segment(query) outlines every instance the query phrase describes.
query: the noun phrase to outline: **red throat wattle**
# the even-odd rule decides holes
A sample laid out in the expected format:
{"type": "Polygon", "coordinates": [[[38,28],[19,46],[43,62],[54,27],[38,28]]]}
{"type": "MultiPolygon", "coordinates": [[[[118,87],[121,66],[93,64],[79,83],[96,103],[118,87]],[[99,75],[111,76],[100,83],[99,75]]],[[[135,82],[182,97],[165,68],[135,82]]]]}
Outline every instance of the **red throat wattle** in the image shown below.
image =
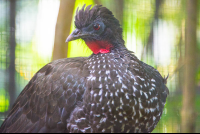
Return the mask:
{"type": "Polygon", "coordinates": [[[92,50],[94,54],[103,53],[109,53],[111,49],[113,46],[112,44],[111,44],[106,41],[87,41],[86,43],[88,47],[92,50]]]}

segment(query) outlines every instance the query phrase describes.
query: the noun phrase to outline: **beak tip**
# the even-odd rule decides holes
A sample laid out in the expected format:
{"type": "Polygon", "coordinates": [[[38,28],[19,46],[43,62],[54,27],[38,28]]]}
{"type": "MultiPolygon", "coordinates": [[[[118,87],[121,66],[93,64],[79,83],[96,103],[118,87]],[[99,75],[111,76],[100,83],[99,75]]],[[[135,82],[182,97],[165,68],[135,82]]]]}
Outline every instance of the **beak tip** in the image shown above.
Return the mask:
{"type": "Polygon", "coordinates": [[[67,39],[66,38],[65,43],[68,43],[70,41],[67,39]]]}

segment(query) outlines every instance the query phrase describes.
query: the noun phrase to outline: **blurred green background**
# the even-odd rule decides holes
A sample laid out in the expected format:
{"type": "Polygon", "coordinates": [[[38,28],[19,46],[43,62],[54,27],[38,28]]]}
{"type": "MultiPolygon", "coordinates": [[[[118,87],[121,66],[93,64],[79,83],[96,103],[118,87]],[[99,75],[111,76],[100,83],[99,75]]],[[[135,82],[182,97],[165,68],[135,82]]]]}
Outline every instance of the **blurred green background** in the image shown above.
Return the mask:
{"type": "Polygon", "coordinates": [[[162,117],[157,126],[153,132],[184,132],[183,122],[188,119],[189,127],[191,127],[190,132],[200,132],[200,30],[199,17],[200,1],[192,5],[195,7],[189,7],[188,4],[191,4],[186,0],[98,0],[0,0],[0,126],[8,112],[8,111],[21,91],[37,71],[46,64],[56,59],[68,57],[88,56],[92,53],[82,40],[73,41],[67,44],[65,40],[71,31],[75,30],[74,22],[74,18],[77,7],[81,8],[84,4],[88,5],[93,4],[101,4],[112,11],[116,18],[118,18],[123,28],[123,35],[126,47],[130,50],[134,52],[139,59],[154,67],[164,76],[169,75],[167,86],[170,92],[162,117]],[[189,117],[184,115],[184,111],[189,110],[194,109],[189,117]],[[186,29],[189,28],[194,25],[193,31],[188,34],[186,29]],[[188,63],[186,59],[192,59],[192,64],[188,63]],[[193,83],[188,87],[188,81],[191,80],[193,83]],[[189,35],[195,38],[186,40],[189,35]],[[187,51],[189,51],[189,58],[187,58],[187,51]],[[187,17],[196,17],[194,20],[187,17]],[[190,70],[195,73],[191,75],[190,70]],[[187,65],[189,69],[187,73],[187,65]],[[192,23],[189,22],[191,19],[192,23]],[[194,11],[189,10],[194,9],[194,11]]]}

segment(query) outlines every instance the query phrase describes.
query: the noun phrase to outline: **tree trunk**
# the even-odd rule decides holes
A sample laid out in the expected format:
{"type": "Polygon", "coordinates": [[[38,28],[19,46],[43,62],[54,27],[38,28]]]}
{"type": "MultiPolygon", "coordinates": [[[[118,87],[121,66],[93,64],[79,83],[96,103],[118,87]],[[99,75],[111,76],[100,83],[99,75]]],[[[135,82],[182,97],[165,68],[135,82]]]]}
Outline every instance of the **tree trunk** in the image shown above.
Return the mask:
{"type": "Polygon", "coordinates": [[[68,47],[68,43],[65,43],[65,41],[67,37],[70,33],[70,29],[72,20],[73,10],[74,8],[75,0],[61,0],[60,2],[60,6],[58,15],[57,20],[55,32],[55,39],[54,44],[53,55],[52,60],[61,59],[61,58],[65,58],[67,57],[68,47]]]}
{"type": "Polygon", "coordinates": [[[196,85],[195,81],[196,67],[196,63],[197,59],[196,55],[197,45],[196,37],[197,21],[197,0],[187,0],[186,13],[186,30],[185,34],[186,40],[185,45],[186,43],[185,50],[185,72],[184,70],[185,75],[185,79],[183,91],[183,105],[181,114],[182,118],[181,125],[181,132],[188,133],[194,133],[195,131],[195,120],[196,116],[195,111],[195,99],[196,85]]]}
{"type": "Polygon", "coordinates": [[[16,0],[12,0],[8,1],[10,2],[10,26],[9,30],[10,34],[9,37],[10,35],[9,41],[10,49],[10,53],[9,57],[10,61],[9,70],[9,89],[10,103],[9,108],[11,108],[14,103],[14,102],[16,98],[16,93],[15,76],[15,48],[16,44],[15,37],[15,17],[16,9],[15,11],[16,7],[16,0]]]}
{"type": "MultiPolygon", "coordinates": [[[[152,56],[154,55],[153,51],[154,53],[154,45],[153,47],[154,39],[153,41],[154,36],[153,38],[154,32],[154,26],[157,25],[158,25],[159,13],[160,8],[161,6],[164,2],[164,0],[156,0],[155,3],[155,7],[154,18],[151,24],[151,28],[150,33],[148,39],[148,41],[145,49],[145,46],[144,48],[141,55],[141,59],[143,60],[145,51],[147,51],[145,52],[151,56],[152,56]]],[[[151,58],[153,57],[149,57],[151,58]]]]}

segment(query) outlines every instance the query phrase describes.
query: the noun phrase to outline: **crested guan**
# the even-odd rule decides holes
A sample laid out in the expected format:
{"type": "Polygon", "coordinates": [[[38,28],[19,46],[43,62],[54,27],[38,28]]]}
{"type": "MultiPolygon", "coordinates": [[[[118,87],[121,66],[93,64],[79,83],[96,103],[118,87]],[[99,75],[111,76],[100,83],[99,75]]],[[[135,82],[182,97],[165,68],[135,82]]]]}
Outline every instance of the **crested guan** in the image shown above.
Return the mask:
{"type": "Polygon", "coordinates": [[[91,5],[86,7],[84,5],[81,10],[76,10],[75,23],[76,29],[68,37],[66,41],[71,41],[77,39],[83,39],[87,45],[93,52],[92,56],[87,57],[69,58],[56,60],[46,65],[38,71],[25,87],[18,97],[7,117],[1,126],[0,132],[51,132],[138,132],[152,132],[156,126],[161,117],[166,100],[169,91],[165,84],[167,83],[167,78],[163,78],[157,70],[141,61],[130,51],[125,47],[121,29],[119,22],[107,8],[100,5],[96,5],[91,8],[91,5]]]}

